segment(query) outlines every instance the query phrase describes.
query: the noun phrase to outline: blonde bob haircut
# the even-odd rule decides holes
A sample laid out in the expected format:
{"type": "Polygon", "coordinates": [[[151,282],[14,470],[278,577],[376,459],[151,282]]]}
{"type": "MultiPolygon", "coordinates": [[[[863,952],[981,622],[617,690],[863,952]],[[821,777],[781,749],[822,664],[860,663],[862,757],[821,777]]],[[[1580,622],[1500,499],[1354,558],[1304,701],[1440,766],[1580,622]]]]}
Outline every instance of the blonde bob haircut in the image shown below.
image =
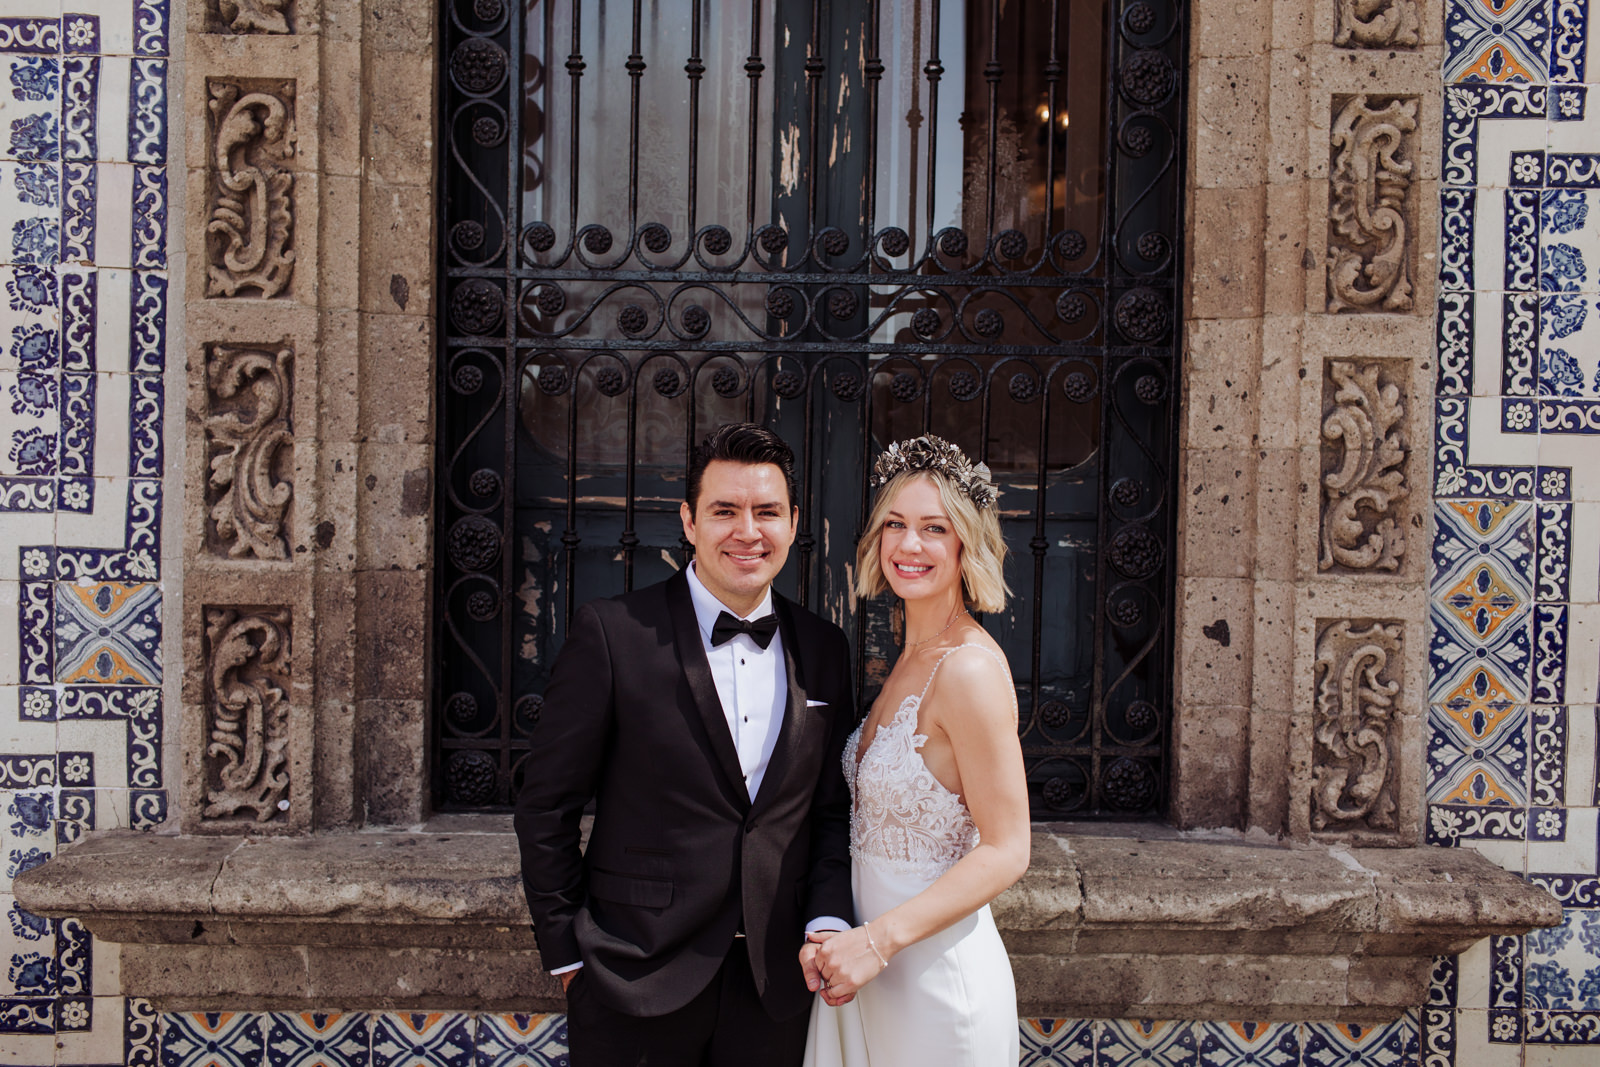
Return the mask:
{"type": "Polygon", "coordinates": [[[922,469],[898,473],[880,488],[873,502],[865,534],[858,545],[856,565],[856,594],[862,598],[874,598],[889,588],[880,560],[882,533],[892,504],[904,487],[917,478],[929,479],[937,486],[943,507],[962,546],[960,566],[963,598],[969,609],[987,613],[1003,610],[1010,591],[1004,579],[1003,568],[1007,549],[1000,528],[997,504],[980,510],[955,481],[934,470],[922,469]]]}

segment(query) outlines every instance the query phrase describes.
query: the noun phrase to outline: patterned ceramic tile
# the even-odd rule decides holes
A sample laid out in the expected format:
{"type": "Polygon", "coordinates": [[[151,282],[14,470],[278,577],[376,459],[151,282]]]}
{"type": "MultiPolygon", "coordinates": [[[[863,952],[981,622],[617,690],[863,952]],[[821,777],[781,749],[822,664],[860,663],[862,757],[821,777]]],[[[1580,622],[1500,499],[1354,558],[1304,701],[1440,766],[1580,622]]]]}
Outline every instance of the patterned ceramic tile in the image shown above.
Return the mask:
{"type": "Polygon", "coordinates": [[[1204,1067],[1230,1067],[1237,1064],[1262,1065],[1266,1067],[1298,1067],[1301,1049],[1300,1026],[1296,1024],[1236,1021],[1232,1022],[1215,1022],[1198,1025],[1198,1063],[1204,1067]]]}
{"type": "Polygon", "coordinates": [[[279,1013],[263,1016],[266,1033],[266,1062],[269,1067],[366,1067],[370,1060],[371,1040],[369,1016],[364,1013],[279,1013]]]}
{"type": "Polygon", "coordinates": [[[1408,1013],[1392,1023],[1373,1026],[1353,1023],[1329,1024],[1310,1023],[1304,1027],[1303,1062],[1307,1067],[1321,1067],[1338,1064],[1359,1064],[1363,1067],[1399,1067],[1417,1062],[1419,1027],[1416,1013],[1408,1013]]]}
{"type": "Polygon", "coordinates": [[[1095,1063],[1100,1067],[1130,1067],[1134,1065],[1159,1065],[1163,1067],[1189,1067],[1198,1063],[1195,1031],[1198,1025],[1185,1022],[1144,1020],[1118,1020],[1102,1022],[1097,1034],[1095,1063]]]}
{"type": "Polygon", "coordinates": [[[1544,82],[1548,76],[1551,17],[1550,0],[1451,0],[1446,5],[1446,47],[1445,80],[1449,82],[1544,82]]]}
{"type": "Polygon", "coordinates": [[[217,1012],[213,1013],[169,1013],[161,1016],[159,1040],[161,1067],[260,1067],[263,1055],[263,1037],[261,1016],[252,1013],[217,1012]]]}
{"type": "Polygon", "coordinates": [[[474,1017],[465,1014],[443,1012],[439,1013],[386,1013],[374,1016],[372,1036],[372,1067],[472,1067],[474,1051],[474,1017]]]}
{"type": "Polygon", "coordinates": [[[1484,806],[1521,807],[1527,804],[1528,760],[1528,716],[1525,708],[1513,705],[1497,716],[1481,705],[1462,709],[1436,706],[1429,710],[1430,740],[1428,755],[1428,800],[1433,803],[1484,806]]]}
{"type": "Polygon", "coordinates": [[[565,1016],[553,1014],[485,1014],[477,1017],[475,1040],[475,1067],[570,1067],[565,1016]]]}

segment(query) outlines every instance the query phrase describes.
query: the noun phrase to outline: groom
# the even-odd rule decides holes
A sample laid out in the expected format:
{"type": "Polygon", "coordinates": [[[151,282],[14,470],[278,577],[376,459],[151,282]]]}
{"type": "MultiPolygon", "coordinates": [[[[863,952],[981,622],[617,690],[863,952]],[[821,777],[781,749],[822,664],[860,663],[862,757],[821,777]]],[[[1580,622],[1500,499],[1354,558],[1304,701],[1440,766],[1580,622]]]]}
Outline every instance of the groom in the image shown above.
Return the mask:
{"type": "Polygon", "coordinates": [[[570,1047],[575,1067],[646,1064],[777,1065],[801,1063],[811,1000],[797,957],[808,930],[850,926],[849,796],[839,761],[855,719],[847,643],[840,629],[770,590],[797,532],[792,450],[769,430],[737,423],[712,432],[692,454],[681,518],[696,559],[667,582],[579,607],[553,669],[515,814],[525,889],[541,956],[566,987],[570,1047]],[[587,847],[580,852],[580,816],[592,799],[596,812],[587,847]]]}

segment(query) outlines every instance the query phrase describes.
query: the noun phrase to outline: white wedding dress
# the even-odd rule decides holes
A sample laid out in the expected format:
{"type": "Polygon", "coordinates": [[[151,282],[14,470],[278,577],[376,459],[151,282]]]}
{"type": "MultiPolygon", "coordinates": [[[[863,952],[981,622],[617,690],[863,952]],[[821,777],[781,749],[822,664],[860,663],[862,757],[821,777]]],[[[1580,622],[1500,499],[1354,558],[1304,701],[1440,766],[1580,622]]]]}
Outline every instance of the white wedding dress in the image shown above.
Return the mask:
{"type": "MultiPolygon", "coordinates": [[[[806,1067],[998,1067],[1018,1064],[1019,1030],[1013,974],[988,904],[944,930],[903,950],[845,1006],[835,1008],[815,999],[805,1061],[806,1067]]],[[[941,664],[957,649],[971,647],[995,654],[981,645],[967,644],[954,647],[938,659],[921,694],[905,697],[892,719],[882,725],[857,765],[860,726],[846,744],[843,763],[853,800],[851,831],[852,877],[856,920],[869,922],[924,890],[977,844],[979,834],[961,797],[945,788],[927,768],[919,751],[928,738],[916,732],[919,708],[941,664]]]]}

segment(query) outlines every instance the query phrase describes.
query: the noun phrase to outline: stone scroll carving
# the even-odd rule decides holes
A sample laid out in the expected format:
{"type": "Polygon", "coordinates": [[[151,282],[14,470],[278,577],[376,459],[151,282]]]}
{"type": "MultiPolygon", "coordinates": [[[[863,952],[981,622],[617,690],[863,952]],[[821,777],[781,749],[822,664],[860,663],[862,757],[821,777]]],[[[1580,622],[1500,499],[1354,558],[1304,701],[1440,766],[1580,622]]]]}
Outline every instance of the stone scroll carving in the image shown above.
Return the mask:
{"type": "Polygon", "coordinates": [[[238,82],[208,82],[212,129],[212,164],[214,172],[207,226],[207,297],[232,297],[253,289],[262,297],[283,296],[292,276],[295,254],[292,244],[294,210],[289,193],[295,177],[285,164],[294,157],[294,82],[279,82],[252,88],[238,82]]]}
{"type": "Polygon", "coordinates": [[[1365,94],[1343,101],[1336,97],[1331,137],[1333,153],[1330,188],[1328,312],[1409,312],[1414,300],[1410,277],[1414,241],[1408,228],[1418,99],[1399,98],[1377,107],[1365,94]]]}
{"type": "Polygon", "coordinates": [[[253,811],[257,823],[286,819],[290,778],[287,765],[290,661],[290,609],[281,607],[263,608],[206,607],[205,612],[207,698],[206,719],[207,742],[203,818],[216,819],[253,811]]]}
{"type": "Polygon", "coordinates": [[[1337,0],[1337,26],[1333,41],[1335,45],[1348,48],[1374,48],[1413,47],[1419,44],[1419,12],[1416,0],[1337,0]]]}
{"type": "Polygon", "coordinates": [[[1342,619],[1323,629],[1316,644],[1315,672],[1317,680],[1312,761],[1311,824],[1312,830],[1393,830],[1396,826],[1394,788],[1397,700],[1401,688],[1398,676],[1401,667],[1402,629],[1398,622],[1376,622],[1366,625],[1342,619]]]}
{"type": "Polygon", "coordinates": [[[1361,366],[1345,361],[1332,361],[1327,365],[1333,391],[1332,406],[1323,419],[1323,505],[1319,570],[1342,568],[1357,571],[1396,571],[1407,546],[1397,506],[1409,493],[1401,465],[1405,458],[1404,438],[1397,427],[1405,412],[1398,386],[1382,382],[1382,365],[1374,362],[1361,366]]]}
{"type": "Polygon", "coordinates": [[[214,550],[234,558],[285,559],[288,554],[283,522],[293,494],[292,350],[217,346],[207,353],[208,414],[204,425],[210,468],[207,499],[212,526],[207,540],[214,550]]]}
{"type": "Polygon", "coordinates": [[[286,34],[291,32],[288,20],[289,0],[218,0],[216,5],[220,24],[230,32],[238,34],[251,33],[286,34]]]}

